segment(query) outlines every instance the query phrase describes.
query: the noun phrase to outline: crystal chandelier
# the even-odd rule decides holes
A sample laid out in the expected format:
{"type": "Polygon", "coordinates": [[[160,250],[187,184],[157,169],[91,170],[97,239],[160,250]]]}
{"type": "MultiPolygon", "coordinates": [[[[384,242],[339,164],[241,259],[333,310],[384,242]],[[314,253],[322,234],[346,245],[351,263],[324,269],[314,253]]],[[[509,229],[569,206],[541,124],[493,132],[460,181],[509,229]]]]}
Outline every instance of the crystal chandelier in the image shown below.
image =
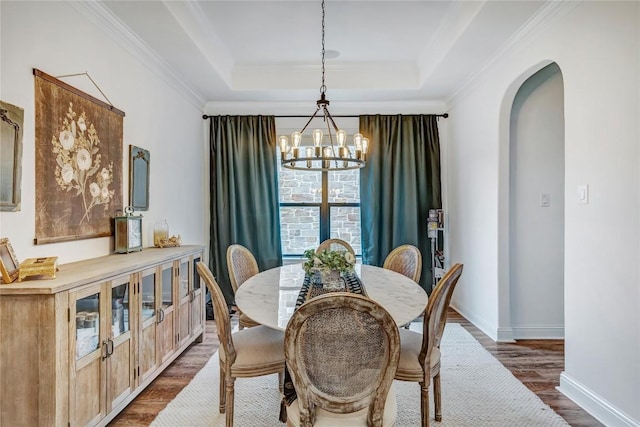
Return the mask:
{"type": "Polygon", "coordinates": [[[280,136],[278,140],[281,154],[281,166],[289,169],[315,171],[345,170],[362,168],[365,164],[369,141],[359,133],[354,134],[352,146],[347,141],[347,133],[337,127],[328,109],[330,102],[325,95],[326,90],[325,79],[325,1],[322,0],[322,83],[320,89],[320,99],[316,101],[317,107],[301,131],[292,133],[290,142],[288,136],[280,136]],[[312,145],[303,145],[302,136],[313,119],[317,117],[322,117],[327,127],[327,133],[328,145],[323,145],[325,135],[321,129],[315,129],[312,133],[312,145]],[[322,111],[321,116],[317,114],[322,111]]]}

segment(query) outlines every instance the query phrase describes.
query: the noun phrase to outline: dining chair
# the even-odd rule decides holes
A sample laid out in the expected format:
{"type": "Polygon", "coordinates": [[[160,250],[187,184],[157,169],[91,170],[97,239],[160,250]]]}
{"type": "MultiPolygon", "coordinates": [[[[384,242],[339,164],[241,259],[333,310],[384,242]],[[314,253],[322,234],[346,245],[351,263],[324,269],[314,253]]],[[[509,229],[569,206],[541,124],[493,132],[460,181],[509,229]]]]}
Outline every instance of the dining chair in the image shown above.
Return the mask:
{"type": "MultiPolygon", "coordinates": [[[[234,295],[242,284],[251,277],[259,273],[258,264],[253,254],[245,247],[239,244],[232,244],[227,248],[226,257],[227,266],[234,295]]],[[[254,321],[244,314],[240,309],[236,308],[238,313],[239,325],[239,329],[243,329],[260,325],[259,323],[254,321]]]]}
{"type": "Polygon", "coordinates": [[[284,333],[261,325],[231,333],[231,324],[225,299],[219,286],[207,265],[200,261],[196,265],[201,278],[205,281],[213,302],[216,326],[216,330],[220,344],[219,351],[220,376],[219,381],[219,413],[226,413],[226,427],[232,427],[234,415],[234,385],[236,378],[248,378],[278,373],[280,385],[284,377],[284,333]]]}
{"type": "Polygon", "coordinates": [[[392,384],[399,357],[399,334],[397,326],[390,314],[376,302],[366,297],[352,293],[336,292],[315,297],[298,308],[290,319],[285,332],[285,359],[297,396],[296,400],[287,408],[287,426],[389,426],[394,425],[397,413],[396,397],[392,384]]]}
{"type": "Polygon", "coordinates": [[[352,246],[347,242],[341,239],[333,238],[325,240],[317,247],[316,252],[317,254],[323,250],[348,250],[355,258],[355,252],[352,246]]]}
{"type": "Polygon", "coordinates": [[[441,395],[440,362],[441,358],[440,343],[446,324],[447,313],[451,297],[462,272],[464,265],[457,263],[440,280],[429,297],[424,317],[423,334],[404,329],[400,329],[400,358],[395,376],[396,380],[419,382],[421,390],[421,427],[429,427],[429,386],[433,377],[434,410],[436,421],[441,421],[442,417],[441,408],[441,395]]]}
{"type": "Polygon", "coordinates": [[[402,274],[418,283],[420,279],[422,270],[422,256],[420,251],[417,247],[408,244],[404,244],[392,250],[385,259],[382,267],[402,274]]]}

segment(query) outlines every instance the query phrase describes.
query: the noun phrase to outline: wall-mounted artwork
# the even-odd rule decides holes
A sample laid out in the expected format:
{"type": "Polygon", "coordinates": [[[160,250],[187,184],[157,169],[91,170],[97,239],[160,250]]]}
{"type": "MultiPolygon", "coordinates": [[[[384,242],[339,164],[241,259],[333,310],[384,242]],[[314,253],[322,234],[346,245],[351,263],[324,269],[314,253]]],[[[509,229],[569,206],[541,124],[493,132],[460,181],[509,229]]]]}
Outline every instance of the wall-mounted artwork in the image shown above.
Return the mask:
{"type": "Polygon", "coordinates": [[[129,203],[135,210],[147,210],[149,206],[149,184],[150,162],[150,155],[149,151],[132,145],[130,147],[129,203]]]}
{"type": "Polygon", "coordinates": [[[22,108],[0,101],[0,211],[20,211],[21,193],[22,148],[22,143],[24,112],[22,108]]]}
{"type": "Polygon", "coordinates": [[[123,112],[41,71],[34,69],[35,80],[36,130],[36,244],[40,244],[106,236],[112,235],[112,220],[117,209],[122,209],[122,178],[123,112]]]}

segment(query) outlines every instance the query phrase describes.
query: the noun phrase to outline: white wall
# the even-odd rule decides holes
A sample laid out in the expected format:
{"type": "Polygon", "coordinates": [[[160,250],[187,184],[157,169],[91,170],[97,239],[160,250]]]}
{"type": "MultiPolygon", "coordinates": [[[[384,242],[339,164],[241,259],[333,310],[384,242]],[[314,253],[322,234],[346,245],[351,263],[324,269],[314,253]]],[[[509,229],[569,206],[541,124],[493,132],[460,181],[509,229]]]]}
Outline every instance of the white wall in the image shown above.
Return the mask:
{"type": "Polygon", "coordinates": [[[509,226],[511,327],[514,339],[564,338],[564,130],[564,110],[562,74],[556,64],[551,64],[536,73],[523,84],[515,97],[511,113],[510,134],[510,189],[509,226]],[[549,195],[548,206],[541,206],[541,194],[549,195]]]}
{"type": "Polygon", "coordinates": [[[551,62],[556,62],[562,71],[565,94],[565,371],[562,376],[560,389],[609,426],[640,425],[640,210],[640,131],[639,127],[640,107],[640,2],[566,2],[550,23],[520,42],[505,58],[488,69],[483,78],[464,89],[453,99],[448,121],[449,161],[448,188],[451,260],[465,264],[465,271],[454,296],[453,305],[491,336],[498,339],[503,322],[508,322],[509,278],[508,240],[509,236],[509,115],[515,94],[522,83],[535,72],[551,62]],[[577,204],[577,186],[588,183],[590,190],[589,204],[577,204]]]}
{"type": "MultiPolygon", "coordinates": [[[[108,254],[113,251],[113,238],[98,238],[33,246],[35,231],[35,166],[34,81],[32,67],[54,76],[87,72],[93,78],[115,107],[125,112],[123,147],[123,203],[128,202],[128,159],[129,145],[135,145],[149,150],[151,159],[150,178],[150,209],[143,212],[144,246],[152,246],[152,231],[155,220],[167,218],[171,234],[180,234],[184,244],[203,244],[208,241],[205,220],[207,206],[204,201],[205,172],[203,159],[206,154],[202,108],[169,86],[166,81],[121,46],[77,8],[67,2],[15,2],[1,1],[0,6],[1,30],[0,99],[24,108],[22,211],[0,213],[0,235],[9,238],[19,260],[31,257],[58,255],[60,264],[108,254]]],[[[99,99],[105,99],[85,76],[61,79],[99,99]]]]}

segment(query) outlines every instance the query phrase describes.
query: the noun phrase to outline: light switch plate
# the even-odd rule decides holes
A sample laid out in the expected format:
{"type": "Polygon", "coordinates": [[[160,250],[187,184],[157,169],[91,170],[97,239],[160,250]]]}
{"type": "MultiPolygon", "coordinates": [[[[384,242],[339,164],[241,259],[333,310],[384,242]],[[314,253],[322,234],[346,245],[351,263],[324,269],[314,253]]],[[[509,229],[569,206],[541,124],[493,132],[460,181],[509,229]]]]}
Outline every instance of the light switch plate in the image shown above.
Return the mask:
{"type": "Polygon", "coordinates": [[[546,193],[542,193],[540,196],[540,207],[549,207],[550,205],[550,194],[546,193]]]}
{"type": "Polygon", "coordinates": [[[588,184],[582,184],[578,186],[578,203],[581,204],[588,204],[589,202],[589,188],[588,184]]]}

